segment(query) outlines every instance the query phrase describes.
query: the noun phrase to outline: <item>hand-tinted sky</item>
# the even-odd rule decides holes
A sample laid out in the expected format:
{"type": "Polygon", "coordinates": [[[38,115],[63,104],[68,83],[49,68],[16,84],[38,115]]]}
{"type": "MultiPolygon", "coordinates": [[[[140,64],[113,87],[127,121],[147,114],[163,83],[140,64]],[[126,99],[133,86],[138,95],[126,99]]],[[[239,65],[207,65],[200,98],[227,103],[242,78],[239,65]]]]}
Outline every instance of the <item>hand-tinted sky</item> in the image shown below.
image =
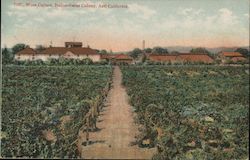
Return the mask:
{"type": "Polygon", "coordinates": [[[130,50],[136,47],[142,48],[142,40],[146,40],[146,47],[161,46],[174,46],[178,45],[185,46],[200,46],[207,47],[230,46],[244,46],[249,45],[249,0],[158,0],[152,1],[148,0],[142,1],[122,0],[116,1],[112,0],[106,1],[66,0],[68,1],[56,0],[1,0],[2,8],[2,22],[1,26],[2,42],[1,46],[7,45],[7,47],[11,47],[15,44],[20,42],[28,44],[33,47],[38,44],[46,45],[48,46],[52,40],[53,46],[63,46],[65,41],[81,41],[85,45],[89,44],[93,48],[117,51],[125,51],[130,50]],[[63,3],[68,4],[86,4],[91,5],[108,4],[127,5],[129,8],[116,8],[110,9],[94,8],[80,8],[66,7],[62,8],[48,7],[22,7],[14,5],[14,2],[21,2],[25,5],[29,2],[36,4],[40,3],[47,4],[63,3]]]}

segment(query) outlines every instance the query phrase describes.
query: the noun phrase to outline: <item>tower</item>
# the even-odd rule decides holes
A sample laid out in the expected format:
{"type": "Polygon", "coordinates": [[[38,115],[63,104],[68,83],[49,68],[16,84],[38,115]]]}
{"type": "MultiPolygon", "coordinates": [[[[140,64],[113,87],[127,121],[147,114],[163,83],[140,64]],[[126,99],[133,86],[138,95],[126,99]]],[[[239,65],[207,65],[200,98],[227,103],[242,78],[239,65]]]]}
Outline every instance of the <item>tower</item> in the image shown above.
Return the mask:
{"type": "Polygon", "coordinates": [[[145,40],[143,40],[142,45],[142,49],[144,52],[145,48],[145,40]]]}

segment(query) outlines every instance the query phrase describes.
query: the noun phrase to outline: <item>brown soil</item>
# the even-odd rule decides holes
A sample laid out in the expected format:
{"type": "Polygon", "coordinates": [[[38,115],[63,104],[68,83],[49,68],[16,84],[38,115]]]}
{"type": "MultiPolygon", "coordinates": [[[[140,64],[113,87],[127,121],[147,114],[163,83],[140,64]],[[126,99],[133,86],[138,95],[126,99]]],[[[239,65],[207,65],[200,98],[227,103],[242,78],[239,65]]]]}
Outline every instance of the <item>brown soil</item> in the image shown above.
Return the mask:
{"type": "Polygon", "coordinates": [[[122,75],[119,67],[115,67],[114,71],[113,80],[113,86],[108,95],[107,106],[103,108],[103,110],[100,115],[98,119],[97,128],[98,128],[95,132],[90,132],[89,138],[90,144],[86,146],[85,140],[86,140],[85,133],[81,132],[78,146],[80,150],[82,158],[93,159],[150,159],[156,151],[156,148],[150,148],[152,149],[144,148],[140,148],[136,145],[130,145],[136,141],[135,136],[138,135],[138,129],[134,122],[134,116],[132,112],[132,108],[129,104],[128,100],[128,96],[125,89],[121,83],[122,79],[122,75]]]}

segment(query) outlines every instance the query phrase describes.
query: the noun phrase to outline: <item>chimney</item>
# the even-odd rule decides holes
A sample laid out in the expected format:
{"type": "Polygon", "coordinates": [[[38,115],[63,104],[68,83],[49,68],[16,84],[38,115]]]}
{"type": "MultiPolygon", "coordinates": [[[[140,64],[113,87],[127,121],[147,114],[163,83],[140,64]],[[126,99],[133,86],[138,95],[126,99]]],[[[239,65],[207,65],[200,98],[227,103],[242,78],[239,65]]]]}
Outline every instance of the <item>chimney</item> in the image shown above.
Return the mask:
{"type": "Polygon", "coordinates": [[[142,45],[142,50],[146,49],[145,48],[145,40],[143,40],[142,45]]]}

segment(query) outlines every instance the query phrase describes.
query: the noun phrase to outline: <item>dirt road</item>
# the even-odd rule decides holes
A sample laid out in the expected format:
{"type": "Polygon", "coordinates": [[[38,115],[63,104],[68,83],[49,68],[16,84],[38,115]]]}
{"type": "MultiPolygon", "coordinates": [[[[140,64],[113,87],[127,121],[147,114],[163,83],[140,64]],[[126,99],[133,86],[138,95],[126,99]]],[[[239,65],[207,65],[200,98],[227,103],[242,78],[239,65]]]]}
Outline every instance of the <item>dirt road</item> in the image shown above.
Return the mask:
{"type": "MultiPolygon", "coordinates": [[[[150,159],[155,152],[155,148],[148,149],[146,148],[140,148],[136,145],[131,146],[131,142],[135,142],[135,135],[138,134],[138,129],[134,123],[132,109],[128,102],[128,96],[125,89],[121,84],[122,80],[122,75],[119,67],[115,67],[113,75],[113,86],[108,95],[108,104],[101,113],[97,125],[98,130],[95,132],[90,132],[90,145],[87,146],[81,145],[81,152],[82,158],[93,159],[150,159]]],[[[85,141],[85,137],[83,133],[82,138],[82,142],[85,141]]]]}

